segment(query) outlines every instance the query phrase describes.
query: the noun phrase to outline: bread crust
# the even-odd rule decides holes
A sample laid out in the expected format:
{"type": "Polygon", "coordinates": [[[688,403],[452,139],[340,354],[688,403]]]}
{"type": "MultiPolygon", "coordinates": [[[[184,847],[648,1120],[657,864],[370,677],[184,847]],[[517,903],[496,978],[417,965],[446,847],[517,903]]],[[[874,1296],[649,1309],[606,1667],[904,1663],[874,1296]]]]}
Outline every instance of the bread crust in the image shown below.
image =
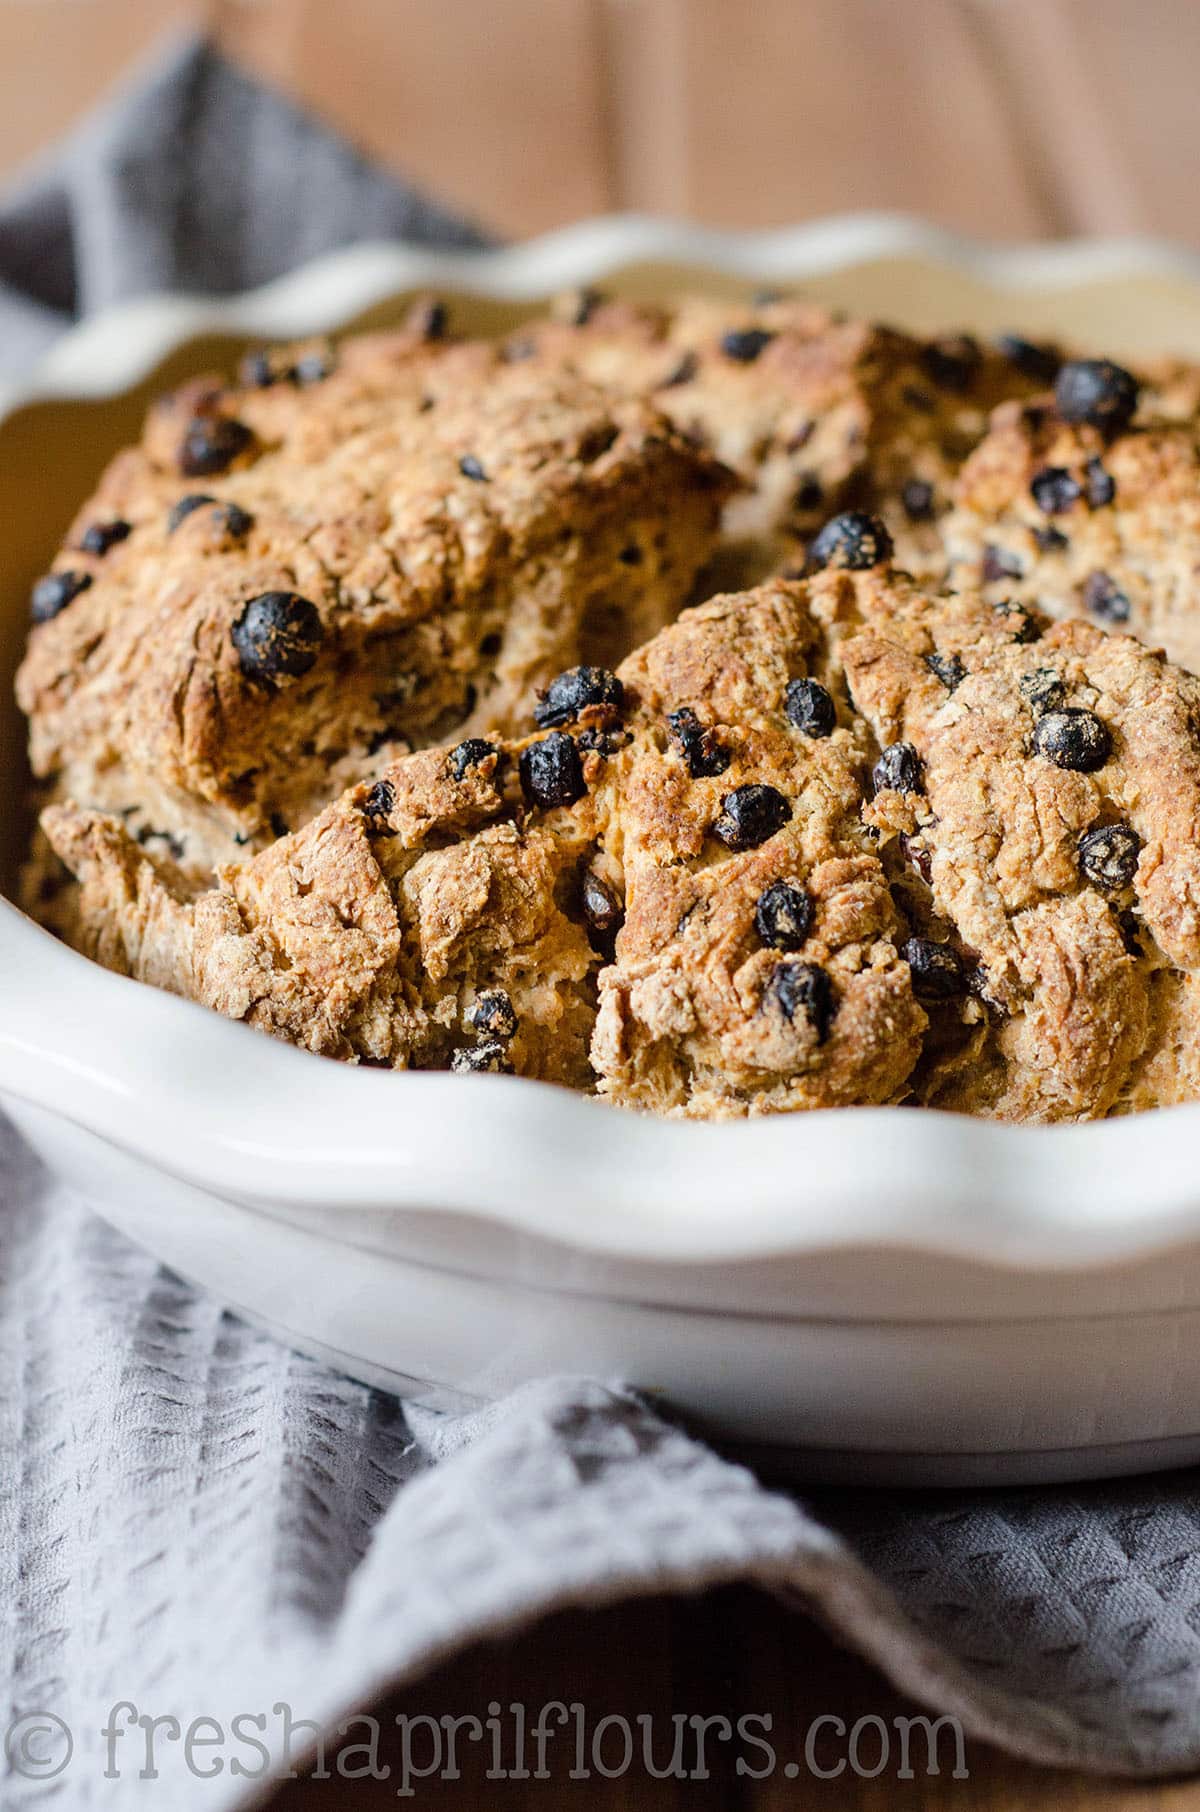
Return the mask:
{"type": "Polygon", "coordinates": [[[64,609],[34,628],[16,688],[30,723],[31,764],[64,798],[125,815],[134,834],[158,841],[196,874],[301,824],[351,780],[380,769],[392,755],[454,736],[513,731],[539,686],[577,658],[615,658],[674,616],[713,545],[720,506],[733,481],[708,455],[688,445],[646,401],[608,395],[573,373],[507,365],[487,345],[430,346],[403,335],[346,343],[328,377],[301,388],[289,382],[239,392],[201,379],[152,408],[141,444],[118,456],[74,526],[55,568],[89,581],[64,609]],[[260,597],[299,597],[312,611],[309,641],[285,667],[247,663],[246,610],[260,597]],[[192,426],[241,423],[251,437],[224,472],[189,478],[179,468],[192,426]],[[87,528],[119,520],[131,529],[101,556],[80,549],[87,528]],[[181,499],[200,494],[213,499],[172,520],[181,499]]]}
{"type": "Polygon", "coordinates": [[[556,316],[522,326],[508,343],[521,357],[569,367],[615,388],[651,396],[682,432],[740,474],[746,487],[726,504],[722,574],[748,584],[802,561],[808,541],[830,515],[847,506],[874,510],[889,528],[901,567],[926,577],[941,578],[946,561],[937,527],[961,461],[984,433],[989,412],[1005,398],[1034,396],[1044,385],[997,349],[963,334],[923,340],[877,323],[845,318],[804,299],[767,296],[750,305],[686,297],[667,305],[575,296],[564,298],[556,316]]]}
{"type": "Polygon", "coordinates": [[[1058,620],[1077,617],[1132,634],[1192,671],[1200,670],[1200,613],[1196,599],[1196,575],[1200,567],[1200,435],[1195,418],[1173,421],[1150,415],[1111,440],[1089,425],[1068,425],[1050,408],[1009,406],[996,411],[988,434],[964,464],[956,488],[956,506],[943,525],[949,583],[958,591],[981,589],[986,598],[1025,601],[1058,620]]]}
{"type": "Polygon", "coordinates": [[[614,1104],[686,1118],[731,1118],[853,1104],[909,1103],[1028,1123],[1094,1119],[1200,1097],[1200,686],[1195,574],[1200,568],[1200,379],[1183,365],[1144,374],[1140,406],[1118,367],[1100,427],[1034,391],[1044,362],[955,339],[923,342],[800,303],[635,305],[575,297],[498,346],[449,342],[423,328],[271,352],[241,388],[202,378],[152,410],[141,443],[114,460],[56,564],[18,681],[36,769],[49,791],[27,895],[39,916],[96,960],[315,1053],[379,1067],[513,1073],[597,1093],[614,1104]],[[788,570],[722,590],[722,572],[788,570]]]}

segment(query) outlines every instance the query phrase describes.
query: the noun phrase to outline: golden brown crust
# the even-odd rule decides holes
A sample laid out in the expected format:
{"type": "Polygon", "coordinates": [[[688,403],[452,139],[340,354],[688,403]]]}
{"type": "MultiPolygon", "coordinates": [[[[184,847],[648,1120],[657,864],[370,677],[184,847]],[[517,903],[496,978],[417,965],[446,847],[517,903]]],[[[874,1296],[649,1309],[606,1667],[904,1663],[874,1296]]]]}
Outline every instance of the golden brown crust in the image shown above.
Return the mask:
{"type": "Polygon", "coordinates": [[[398,338],[347,344],[332,375],[303,389],[285,382],[261,390],[219,391],[203,379],[151,411],[142,445],[118,457],[80,518],[55,570],[80,572],[91,583],[32,634],[17,693],[30,718],[32,762],[67,798],[129,814],[134,832],[169,837],[194,871],[301,823],[342,787],[410,745],[517,726],[539,683],[596,648],[614,658],[674,614],[710,548],[729,479],[640,399],[612,399],[573,374],[503,364],[489,347],[431,348],[398,338]],[[237,638],[251,599],[279,593],[307,600],[303,647],[289,668],[250,666],[237,638]],[[242,423],[250,437],[227,472],[186,477],[179,452],[194,431],[202,458],[228,422],[242,423]],[[101,556],[79,551],[84,528],[122,519],[133,531],[101,556]],[[171,506],[197,492],[216,499],[170,526],[171,506]]]}
{"type": "Polygon", "coordinates": [[[742,475],[750,488],[727,505],[725,567],[754,579],[802,558],[804,545],[829,516],[848,505],[875,510],[884,518],[896,544],[898,563],[915,572],[940,576],[945,560],[936,528],[959,464],[986,429],[988,412],[1004,398],[1034,395],[1041,385],[995,349],[960,334],[924,342],[885,326],[840,317],[804,300],[766,299],[754,306],[686,298],[669,307],[584,298],[568,299],[558,318],[522,326],[509,342],[521,355],[567,365],[614,387],[652,396],[679,429],[742,475]]]}
{"type": "Polygon", "coordinates": [[[247,862],[223,867],[217,887],[198,891],[169,859],[148,855],[116,820],[72,806],[51,807],[42,822],[55,851],[82,882],[77,941],[100,960],[320,1053],[406,1067],[442,1067],[464,1048],[470,1006],[483,990],[504,989],[518,1026],[502,1060],[522,1073],[585,1085],[588,1038],[602,1091],[619,1102],[692,1114],[739,1114],[898,1098],[916,1057],[924,1021],[894,942],[898,923],[883,872],[859,820],[866,741],[852,720],[822,738],[806,739],[784,717],[785,687],[819,662],[820,644],[800,586],[776,583],[744,597],[715,600],[654,640],[623,668],[625,728],[584,711],[572,734],[588,791],[570,808],[530,808],[515,774],[515,746],[463,766],[451,751],[428,751],[391,763],[378,783],[356,785],[303,828],[247,862]],[[711,834],[724,797],[741,786],[768,784],[787,797],[790,820],[757,846],[729,852],[711,834]],[[696,777],[667,736],[667,713],[685,709],[717,733],[729,764],[720,775],[696,777]],[[812,924],[783,950],[765,941],[756,915],[765,893],[779,881],[801,893],[812,924]],[[604,970],[595,1033],[595,974],[608,940],[585,924],[588,882],[625,911],[614,963],[604,970]]]}
{"type": "Polygon", "coordinates": [[[870,576],[855,583],[843,576],[829,583],[825,614],[841,624],[840,650],[851,695],[881,743],[908,742],[921,760],[918,791],[881,790],[869,810],[887,856],[925,871],[906,875],[904,893],[920,933],[951,942],[975,990],[945,1007],[958,1032],[943,1024],[934,1062],[915,1092],[926,1101],[1006,1118],[1040,1120],[1093,1118],[1121,1108],[1167,1035],[1160,972],[1190,975],[1200,960],[1200,683],[1131,640],[1073,621],[1030,636],[1029,620],[965,596],[931,601],[870,576]],[[1107,882],[1087,870],[1085,838],[1119,826],[1126,858],[1107,882]]]}
{"type": "Polygon", "coordinates": [[[822,738],[808,739],[790,725],[784,711],[787,684],[807,674],[818,645],[802,586],[776,582],[693,610],[623,665],[632,742],[613,760],[596,793],[605,847],[623,873],[625,917],[612,964],[600,977],[600,1011],[592,1054],[601,1092],[617,1102],[687,1115],[725,1116],[899,1098],[918,1052],[924,1020],[896,948],[897,919],[882,869],[860,822],[865,747],[849,722],[822,738]],[[775,788],[788,819],[753,847],[729,850],[714,831],[726,800],[741,787],[775,788]],[[769,889],[782,883],[812,919],[806,931],[782,949],[765,943],[757,912],[769,889]],[[720,773],[695,775],[669,724],[672,713],[691,712],[728,761],[720,773]]]}
{"type": "Polygon", "coordinates": [[[1054,618],[1083,617],[1134,635],[1194,671],[1200,669],[1200,613],[1196,601],[1196,573],[1200,560],[1200,440],[1195,419],[1171,422],[1147,416],[1110,441],[1092,427],[1065,425],[1051,409],[1007,406],[997,411],[990,432],[964,465],[957,487],[957,507],[943,524],[950,583],[958,590],[982,589],[986,597],[1027,601],[1054,618]]]}
{"type": "Polygon", "coordinates": [[[924,343],[800,303],[639,305],[574,298],[500,347],[446,343],[429,313],[399,333],[271,352],[240,391],[200,378],[153,410],[141,444],[114,461],[55,568],[69,596],[46,592],[21,679],[37,769],[56,790],[29,873],[39,916],[100,961],[320,1054],[396,1068],[510,1069],[672,1115],[725,1118],[852,1103],[915,1102],[1019,1121],[1084,1120],[1200,1096],[1200,682],[1143,643],[1200,663],[1191,589],[1200,560],[1200,379],[1182,365],[1144,375],[1140,414],[1111,366],[1106,428],[1064,423],[1048,396],[1029,402],[1046,361],[1004,358],[961,339],[924,343]],[[715,544],[723,507],[723,563],[767,567],[805,554],[805,574],[714,597],[667,626],[715,544]],[[814,544],[812,530],[841,506],[882,511],[897,549],[860,513],[814,544]],[[80,884],[54,898],[50,849],[80,884]],[[169,509],[191,490],[213,499],[168,523],[169,509]]]}
{"type": "Polygon", "coordinates": [[[224,866],[215,888],[196,890],[169,861],[147,855],[115,819],[70,805],[50,807],[42,823],[57,853],[81,881],[81,947],[108,966],[186,996],[266,1032],[325,1055],[399,1068],[439,1068],[492,1042],[471,1023],[473,1005],[489,990],[503,989],[515,1018],[488,1065],[580,1086],[586,1083],[596,964],[578,909],[579,875],[590,841],[590,806],[529,815],[515,790],[509,751],[501,750],[457,774],[449,751],[427,751],[390,763],[379,781],[352,787],[307,825],[247,862],[224,866]]]}
{"type": "Polygon", "coordinates": [[[517,773],[521,744],[461,757],[433,749],[389,764],[381,785],[359,782],[302,829],[200,889],[168,858],[142,850],[115,819],[63,805],[44,814],[49,841],[82,883],[74,940],[100,960],[319,1052],[400,1067],[443,1067],[485,1042],[469,1020],[479,994],[502,988],[516,1023],[494,1059],[523,1073],[597,1088],[613,1102],[687,1116],[717,1117],[907,1099],[1011,1120],[1089,1119],[1200,1094],[1200,682],[1133,641],[1076,621],[1042,629],[1030,614],[968,595],[928,596],[903,574],[828,570],[803,583],[776,581],[688,612],[623,664],[619,702],[586,709],[558,733],[578,760],[579,798],[570,806],[531,806],[517,773]],[[795,704],[823,685],[826,714],[814,730],[795,704]]]}

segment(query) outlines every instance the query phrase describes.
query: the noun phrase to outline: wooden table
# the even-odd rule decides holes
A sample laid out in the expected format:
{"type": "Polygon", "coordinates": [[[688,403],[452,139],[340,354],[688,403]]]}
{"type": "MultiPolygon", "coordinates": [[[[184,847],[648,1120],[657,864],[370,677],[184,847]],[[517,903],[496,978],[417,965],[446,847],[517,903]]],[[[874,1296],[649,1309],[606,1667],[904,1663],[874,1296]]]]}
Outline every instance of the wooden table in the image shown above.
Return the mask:
{"type": "MultiPolygon", "coordinates": [[[[847,1731],[865,1714],[891,1720],[918,1712],[868,1667],[838,1648],[806,1619],[747,1588],[735,1588],[690,1601],[653,1600],[585,1614],[562,1614],[515,1640],[473,1652],[376,1710],[383,1726],[398,1716],[488,1716],[489,1703],[523,1702],[531,1723],[538,1708],[552,1700],[583,1703],[591,1730],[609,1713],[633,1722],[641,1712],[653,1715],[655,1731],[668,1732],[671,1713],[712,1717],[770,1713],[777,1757],[803,1757],[808,1727],[820,1716],[840,1717],[847,1731]]],[[[570,1781],[570,1755],[555,1772],[556,1750],[546,1749],[551,1780],[488,1781],[486,1749],[469,1743],[460,1750],[461,1780],[420,1782],[412,1803],[502,1812],[532,1808],[592,1812],[677,1807],[693,1812],[782,1812],[782,1808],[835,1812],[923,1812],[1086,1808],[1088,1812],[1200,1812],[1200,1782],[1139,1785],[1025,1766],[978,1742],[966,1742],[967,1779],[954,1780],[952,1746],[938,1743],[942,1770],[935,1779],[922,1772],[923,1744],[913,1744],[914,1780],[898,1780],[894,1765],[873,1780],[855,1778],[849,1771],[825,1780],[807,1770],[757,1781],[735,1775],[732,1749],[712,1748],[709,1780],[655,1781],[636,1764],[624,1778],[570,1781]]],[[[271,1812],[375,1812],[398,1805],[395,1779],[349,1783],[336,1778],[336,1759],[326,1758],[329,1780],[298,1781],[277,1790],[271,1812]]],[[[819,1769],[833,1771],[847,1746],[826,1724],[813,1751],[819,1769]]],[[[383,1740],[378,1755],[398,1770],[399,1749],[383,1740]]],[[[762,1752],[745,1750],[756,1766],[762,1752]]]]}
{"type": "Polygon", "coordinates": [[[1009,238],[1076,233],[1164,233],[1197,242],[1192,152],[1200,9],[1189,0],[879,0],[336,0],[2,0],[0,21],[0,174],[53,139],[171,27],[205,26],[237,60],[322,113],[362,147],[509,237],[537,232],[584,214],[624,208],[690,216],[729,226],[768,226],[854,208],[904,208],[967,232],[1009,238]]]}

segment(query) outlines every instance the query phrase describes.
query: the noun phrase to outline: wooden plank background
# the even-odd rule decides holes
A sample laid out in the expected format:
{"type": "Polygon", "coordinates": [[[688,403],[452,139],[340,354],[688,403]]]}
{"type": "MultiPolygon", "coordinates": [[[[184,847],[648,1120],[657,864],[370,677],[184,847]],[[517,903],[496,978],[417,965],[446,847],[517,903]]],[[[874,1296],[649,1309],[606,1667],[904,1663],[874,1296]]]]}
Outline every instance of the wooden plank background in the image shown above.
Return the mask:
{"type": "Polygon", "coordinates": [[[905,208],[973,233],[1010,238],[1068,233],[1152,232],[1197,242],[1193,157],[1195,71],[1200,67],[1200,4],[1188,0],[828,0],[0,0],[0,174],[43,147],[172,26],[205,25],[238,60],[314,106],[359,144],[508,236],[537,232],[589,212],[631,207],[741,226],[780,224],[853,207],[905,208]]]}
{"type": "MultiPolygon", "coordinates": [[[[389,1780],[339,1781],[335,1759],[326,1758],[327,1779],[307,1779],[275,1789],[270,1812],[377,1812],[406,1803],[472,1812],[1198,1812],[1200,1787],[1194,1782],[1137,1783],[1017,1764],[982,1742],[965,1742],[966,1779],[953,1779],[954,1749],[943,1737],[937,1776],[924,1773],[922,1740],[915,1736],[913,1779],[900,1779],[894,1762],[872,1779],[836,1771],[849,1745],[830,1725],[821,1727],[813,1758],[832,1778],[815,1777],[801,1761],[809,1728],[819,1716],[840,1717],[847,1733],[861,1717],[892,1721],[921,1711],[795,1612],[745,1588],[729,1588],[698,1600],[654,1601],[557,1615],[519,1638],[478,1649],[378,1707],[381,1764],[393,1770],[389,1780]],[[645,1772],[639,1749],[627,1775],[571,1782],[561,1756],[548,1749],[549,1780],[487,1781],[488,1747],[465,1742],[459,1754],[461,1780],[419,1782],[412,1801],[396,1798],[400,1756],[395,1718],[489,1716],[488,1707],[524,1703],[532,1726],[541,1706],[556,1700],[583,1704],[590,1732],[610,1713],[637,1728],[638,1715],[651,1714],[660,1767],[669,1753],[671,1716],[771,1716],[770,1735],[780,1766],[763,1781],[736,1774],[737,1746],[712,1746],[709,1779],[656,1781],[645,1772]],[[798,1773],[786,1774],[787,1758],[797,1758],[798,1773]]],[[[861,1752],[869,1767],[879,1754],[866,1728],[861,1752]]],[[[745,1752],[751,1764],[762,1762],[761,1752],[745,1752]]]]}

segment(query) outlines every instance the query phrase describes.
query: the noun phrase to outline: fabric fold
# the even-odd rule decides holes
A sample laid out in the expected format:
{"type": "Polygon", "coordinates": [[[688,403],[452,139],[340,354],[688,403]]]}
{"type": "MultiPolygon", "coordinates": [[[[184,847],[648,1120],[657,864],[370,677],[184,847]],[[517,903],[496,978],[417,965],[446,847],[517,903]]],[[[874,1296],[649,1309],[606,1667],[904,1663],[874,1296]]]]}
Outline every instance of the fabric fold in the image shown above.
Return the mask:
{"type": "Polygon", "coordinates": [[[484,234],[363,159],[341,135],[239,70],[201,38],[191,35],[172,39],[0,200],[0,371],[15,376],[72,321],[134,296],[171,289],[218,295],[256,287],[342,245],[374,239],[396,239],[448,249],[477,249],[488,243],[484,234]]]}

